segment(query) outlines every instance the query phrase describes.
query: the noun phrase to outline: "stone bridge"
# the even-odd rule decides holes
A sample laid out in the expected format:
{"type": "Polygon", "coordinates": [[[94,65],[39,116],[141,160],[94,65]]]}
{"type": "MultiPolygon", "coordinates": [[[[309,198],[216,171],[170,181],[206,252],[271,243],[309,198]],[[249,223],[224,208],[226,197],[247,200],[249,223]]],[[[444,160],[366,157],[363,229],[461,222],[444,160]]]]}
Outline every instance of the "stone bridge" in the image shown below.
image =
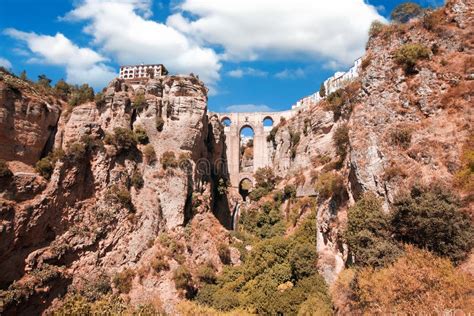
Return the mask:
{"type": "Polygon", "coordinates": [[[254,184],[254,179],[253,175],[256,170],[271,164],[272,144],[267,141],[267,137],[273,127],[280,122],[281,118],[289,119],[298,111],[292,110],[287,111],[275,112],[230,113],[210,113],[210,117],[215,114],[224,125],[225,139],[227,151],[226,154],[231,186],[235,188],[239,188],[241,181],[248,178],[254,184]],[[253,139],[253,172],[240,172],[240,144],[241,130],[247,127],[251,128],[254,134],[253,139]],[[264,126],[264,121],[270,119],[272,122],[272,126],[264,126]]]}

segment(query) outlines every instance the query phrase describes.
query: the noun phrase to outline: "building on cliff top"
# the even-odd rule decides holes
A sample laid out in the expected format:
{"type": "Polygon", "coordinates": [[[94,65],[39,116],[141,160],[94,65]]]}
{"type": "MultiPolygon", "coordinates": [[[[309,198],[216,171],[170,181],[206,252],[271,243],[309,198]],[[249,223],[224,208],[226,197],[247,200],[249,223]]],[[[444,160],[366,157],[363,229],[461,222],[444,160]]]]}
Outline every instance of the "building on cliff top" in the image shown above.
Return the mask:
{"type": "MultiPolygon", "coordinates": [[[[352,67],[346,72],[337,72],[331,77],[327,79],[324,83],[326,94],[327,95],[339,89],[344,87],[358,77],[362,62],[362,58],[357,58],[352,67]]],[[[305,107],[318,102],[323,99],[318,91],[313,94],[300,100],[291,108],[294,109],[305,107]]]]}
{"type": "Polygon", "coordinates": [[[164,65],[160,64],[150,64],[148,65],[142,64],[140,65],[135,65],[121,66],[120,69],[119,78],[129,81],[133,81],[130,83],[135,83],[139,84],[143,79],[154,78],[159,78],[168,74],[168,72],[164,65]]]}

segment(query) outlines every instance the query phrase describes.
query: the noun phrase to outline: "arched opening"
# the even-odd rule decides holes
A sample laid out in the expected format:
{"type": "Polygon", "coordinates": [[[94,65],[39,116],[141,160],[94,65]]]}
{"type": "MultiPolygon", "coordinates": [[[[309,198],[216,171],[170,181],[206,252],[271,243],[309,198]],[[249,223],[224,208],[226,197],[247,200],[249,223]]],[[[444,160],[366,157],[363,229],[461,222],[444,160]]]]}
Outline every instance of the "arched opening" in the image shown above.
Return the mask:
{"type": "Polygon", "coordinates": [[[239,193],[242,197],[244,201],[245,201],[248,195],[249,195],[253,188],[253,184],[251,180],[247,178],[245,178],[241,180],[239,184],[239,193]]]}
{"type": "Polygon", "coordinates": [[[240,172],[248,172],[253,173],[254,159],[254,130],[249,126],[244,126],[240,131],[240,172]]]}
{"type": "Polygon", "coordinates": [[[268,116],[264,118],[263,122],[263,126],[266,127],[272,127],[274,123],[273,119],[270,117],[268,116]]]}
{"type": "Polygon", "coordinates": [[[230,127],[230,126],[232,123],[230,119],[231,118],[225,117],[221,120],[221,123],[226,127],[230,127]]]}

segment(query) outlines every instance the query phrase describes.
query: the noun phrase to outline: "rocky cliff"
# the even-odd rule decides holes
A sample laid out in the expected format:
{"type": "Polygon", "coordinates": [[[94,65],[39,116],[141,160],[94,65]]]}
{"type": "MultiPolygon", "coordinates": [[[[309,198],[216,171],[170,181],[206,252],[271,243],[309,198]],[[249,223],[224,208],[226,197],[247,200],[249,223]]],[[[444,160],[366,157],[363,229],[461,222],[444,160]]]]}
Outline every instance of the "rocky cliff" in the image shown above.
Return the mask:
{"type": "Polygon", "coordinates": [[[3,288],[15,281],[3,298],[5,314],[42,312],[60,294],[73,291],[79,292],[103,276],[110,279],[124,271],[141,271],[130,276],[128,292],[135,305],[161,301],[165,310],[172,311],[179,297],[172,279],[173,272],[178,266],[195,267],[211,261],[216,268],[221,266],[216,243],[226,243],[227,235],[225,228],[230,226],[230,214],[225,195],[218,192],[219,180],[226,179],[225,169],[218,162],[226,158],[222,127],[218,121],[207,116],[207,90],[196,77],[167,77],[150,81],[136,89],[120,80],[112,81],[97,101],[71,107],[51,95],[38,96],[33,85],[3,72],[0,83],[1,101],[2,156],[12,171],[11,179],[2,186],[0,261],[2,268],[0,283],[3,288]],[[51,170],[46,180],[35,172],[34,165],[40,158],[51,170]],[[155,271],[149,262],[164,260],[167,269],[155,271]],[[158,240],[158,236],[172,240],[172,245],[158,240]]]}
{"type": "MultiPolygon", "coordinates": [[[[456,183],[460,170],[464,168],[463,155],[472,143],[474,73],[472,32],[473,28],[473,5],[468,1],[452,1],[431,16],[418,19],[408,24],[392,24],[371,37],[363,61],[360,78],[318,103],[301,112],[289,122],[281,121],[275,129],[273,161],[274,170],[289,183],[296,183],[299,196],[317,196],[318,179],[329,174],[342,177],[343,188],[339,195],[324,200],[318,207],[318,251],[320,258],[319,267],[328,282],[332,282],[350,258],[347,248],[339,237],[347,219],[347,209],[366,192],[375,192],[384,202],[384,208],[387,212],[397,195],[416,183],[442,182],[450,186],[456,183]],[[428,50],[428,56],[418,61],[415,68],[408,72],[397,60],[397,55],[401,48],[414,43],[428,50]]],[[[465,210],[472,210],[472,193],[470,187],[454,186],[453,190],[465,197],[465,210]]]]}

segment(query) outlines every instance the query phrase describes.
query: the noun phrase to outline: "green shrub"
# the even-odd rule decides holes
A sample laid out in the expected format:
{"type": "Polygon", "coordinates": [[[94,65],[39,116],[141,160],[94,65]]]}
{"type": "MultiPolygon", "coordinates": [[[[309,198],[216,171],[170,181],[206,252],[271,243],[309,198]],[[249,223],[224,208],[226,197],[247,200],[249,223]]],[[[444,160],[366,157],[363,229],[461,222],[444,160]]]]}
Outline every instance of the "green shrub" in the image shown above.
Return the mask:
{"type": "Polygon", "coordinates": [[[145,129],[143,126],[139,125],[140,126],[136,126],[134,130],[134,136],[137,142],[144,145],[148,143],[149,141],[149,139],[145,129]]]}
{"type": "Polygon", "coordinates": [[[112,185],[107,191],[105,195],[106,200],[113,203],[117,203],[130,210],[133,210],[133,204],[132,202],[130,193],[128,189],[124,187],[120,187],[116,185],[112,185]]]}
{"type": "Polygon", "coordinates": [[[107,134],[104,140],[105,143],[109,145],[113,145],[121,151],[125,151],[133,149],[137,143],[134,134],[132,130],[126,128],[116,127],[113,131],[113,135],[107,134]]]}
{"type": "Polygon", "coordinates": [[[13,174],[6,163],[6,161],[0,159],[0,178],[8,178],[12,176],[13,176],[13,174]]]}
{"type": "Polygon", "coordinates": [[[77,162],[83,159],[86,152],[86,146],[81,142],[74,142],[67,147],[67,156],[71,161],[76,162],[77,162]]]}
{"type": "Polygon", "coordinates": [[[151,260],[150,264],[153,270],[158,273],[162,271],[165,271],[170,269],[169,264],[167,260],[162,256],[160,257],[156,257],[151,260]]]}
{"type": "Polygon", "coordinates": [[[267,188],[261,187],[259,187],[254,189],[250,192],[249,197],[252,201],[258,201],[263,197],[270,193],[272,191],[267,188]]]}
{"type": "Polygon", "coordinates": [[[289,185],[285,185],[283,192],[283,200],[292,199],[296,198],[296,188],[294,185],[288,184],[289,185]]]}
{"type": "Polygon", "coordinates": [[[149,144],[143,148],[143,154],[148,163],[150,163],[156,160],[156,154],[153,145],[149,144]]]}
{"type": "Polygon", "coordinates": [[[279,125],[274,126],[267,137],[267,142],[272,142],[274,148],[278,147],[277,146],[276,142],[276,138],[275,138],[277,133],[279,129],[279,125]]]}
{"type": "Polygon", "coordinates": [[[349,145],[349,130],[347,126],[347,124],[342,124],[344,125],[339,126],[335,131],[332,138],[334,144],[336,148],[336,153],[343,161],[346,156],[347,152],[347,149],[349,145]]]}
{"type": "Polygon", "coordinates": [[[352,207],[348,211],[348,217],[347,228],[344,234],[344,238],[348,245],[351,252],[354,256],[356,265],[378,267],[383,266],[394,261],[401,252],[398,247],[391,238],[390,221],[387,215],[383,213],[381,201],[372,193],[368,192],[352,207]]]}
{"type": "Polygon", "coordinates": [[[271,167],[263,167],[265,168],[260,168],[256,171],[254,176],[256,182],[256,186],[262,188],[266,188],[270,190],[270,191],[274,189],[276,182],[276,177],[271,167]]]}
{"type": "Polygon", "coordinates": [[[419,60],[428,59],[430,55],[430,50],[424,46],[416,43],[406,44],[401,47],[395,52],[394,56],[396,63],[402,66],[407,74],[415,73],[415,66],[419,60]]]}
{"type": "Polygon", "coordinates": [[[176,160],[176,156],[174,152],[172,151],[167,151],[165,152],[164,152],[160,160],[160,161],[162,165],[163,169],[174,168],[178,167],[178,161],[176,160]]]}
{"type": "Polygon", "coordinates": [[[448,257],[456,264],[465,258],[473,246],[474,236],[474,229],[469,216],[458,209],[458,202],[449,190],[438,185],[434,185],[431,187],[422,187],[414,186],[409,194],[403,194],[397,198],[394,204],[394,210],[391,224],[394,230],[395,238],[402,242],[411,243],[421,248],[425,248],[441,256],[448,257]]]}
{"type": "Polygon", "coordinates": [[[191,274],[186,267],[182,266],[179,266],[173,273],[173,279],[175,283],[176,289],[187,290],[191,287],[192,287],[192,276],[191,274]]]}
{"type": "Polygon", "coordinates": [[[51,88],[50,84],[52,80],[47,77],[46,75],[42,74],[38,76],[37,85],[38,86],[46,89],[50,89],[51,88]]]}
{"type": "Polygon", "coordinates": [[[404,127],[396,127],[390,131],[389,138],[390,136],[390,143],[395,146],[397,146],[403,149],[407,149],[409,148],[411,143],[412,133],[411,129],[404,127]]]}
{"type": "Polygon", "coordinates": [[[341,117],[344,105],[346,103],[347,99],[344,89],[339,89],[329,94],[326,100],[325,110],[334,112],[334,117],[336,121],[341,117]]]}
{"type": "Polygon", "coordinates": [[[100,92],[95,95],[94,100],[96,104],[97,107],[103,107],[106,103],[105,95],[102,93],[100,92]]]}
{"type": "Polygon", "coordinates": [[[298,316],[318,315],[319,316],[329,316],[333,315],[332,307],[330,301],[326,295],[319,293],[317,293],[312,295],[305,301],[300,305],[298,312],[298,316]]]}
{"type": "Polygon", "coordinates": [[[371,23],[369,31],[369,37],[375,37],[378,35],[382,32],[384,28],[384,24],[381,22],[376,20],[371,23]]]}
{"type": "Polygon", "coordinates": [[[117,288],[120,293],[128,294],[130,291],[132,287],[132,283],[134,276],[135,278],[135,272],[130,269],[126,269],[116,274],[113,279],[114,286],[117,288]]]}
{"type": "Polygon", "coordinates": [[[322,98],[326,97],[326,89],[323,81],[320,86],[319,93],[320,97],[322,98]]]}
{"type": "Polygon", "coordinates": [[[406,2],[401,4],[394,8],[394,9],[391,13],[391,17],[393,21],[400,23],[405,23],[409,21],[411,19],[419,16],[423,13],[423,9],[417,4],[412,2],[406,2]]]}
{"type": "Polygon", "coordinates": [[[207,263],[207,264],[200,266],[197,272],[197,276],[200,281],[207,284],[215,284],[217,279],[217,277],[214,266],[210,263],[207,263]]]}
{"type": "Polygon", "coordinates": [[[77,86],[72,87],[71,90],[69,100],[69,105],[74,106],[72,107],[77,106],[85,103],[94,101],[94,91],[92,87],[91,88],[88,84],[84,84],[79,87],[77,86]]]}
{"type": "Polygon", "coordinates": [[[318,192],[318,196],[321,201],[325,200],[331,197],[340,193],[344,190],[344,181],[342,176],[334,172],[327,172],[320,175],[317,180],[315,186],[315,190],[318,192]]]}
{"type": "Polygon", "coordinates": [[[137,93],[134,98],[134,99],[132,103],[133,107],[134,107],[140,110],[146,107],[147,106],[147,102],[144,94],[142,93],[137,93]]]}
{"type": "Polygon", "coordinates": [[[261,210],[249,210],[242,212],[239,223],[243,230],[260,238],[271,238],[276,236],[280,236],[284,233],[285,227],[279,208],[279,204],[272,202],[267,202],[262,205],[261,210]]]}
{"type": "Polygon", "coordinates": [[[311,120],[309,118],[305,118],[304,121],[304,125],[303,132],[304,136],[307,136],[309,131],[311,127],[311,120]]]}
{"type": "Polygon", "coordinates": [[[132,175],[131,180],[131,185],[137,189],[138,190],[142,188],[143,188],[144,182],[143,176],[140,171],[136,170],[135,170],[132,175]]]}
{"type": "MultiPolygon", "coordinates": [[[[56,84],[54,88],[54,93],[55,95],[63,100],[67,100],[71,91],[71,87],[67,82],[62,79],[60,79],[56,84]]],[[[24,73],[25,77],[26,77],[26,72],[24,73]]]]}
{"type": "Polygon", "coordinates": [[[161,116],[157,116],[156,121],[156,127],[157,131],[161,132],[162,131],[163,131],[164,126],[165,122],[163,118],[161,116]]]}
{"type": "Polygon", "coordinates": [[[64,151],[61,149],[55,149],[45,157],[41,159],[36,163],[35,168],[38,173],[42,176],[47,179],[51,179],[50,178],[53,172],[56,162],[64,157],[64,151]]]}

